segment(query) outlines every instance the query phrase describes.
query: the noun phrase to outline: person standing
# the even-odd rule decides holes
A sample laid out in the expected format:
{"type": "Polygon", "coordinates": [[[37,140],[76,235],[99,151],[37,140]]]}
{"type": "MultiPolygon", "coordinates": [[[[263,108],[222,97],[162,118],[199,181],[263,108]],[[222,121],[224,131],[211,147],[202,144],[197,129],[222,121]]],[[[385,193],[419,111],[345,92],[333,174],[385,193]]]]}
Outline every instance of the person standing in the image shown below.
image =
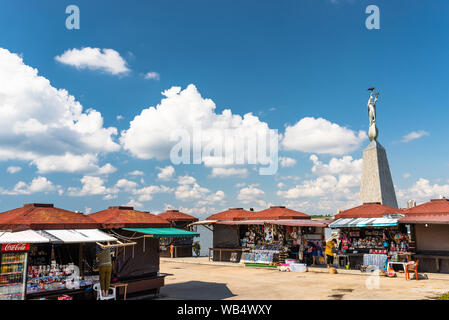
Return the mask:
{"type": "Polygon", "coordinates": [[[332,267],[334,258],[334,254],[333,249],[336,247],[337,243],[336,239],[332,239],[332,240],[327,242],[326,245],[325,251],[327,267],[329,268],[332,267]]]}
{"type": "Polygon", "coordinates": [[[109,248],[103,248],[97,253],[98,265],[99,267],[100,285],[102,291],[102,295],[104,296],[108,296],[108,293],[110,285],[111,280],[112,268],[112,263],[111,254],[109,248]]]}

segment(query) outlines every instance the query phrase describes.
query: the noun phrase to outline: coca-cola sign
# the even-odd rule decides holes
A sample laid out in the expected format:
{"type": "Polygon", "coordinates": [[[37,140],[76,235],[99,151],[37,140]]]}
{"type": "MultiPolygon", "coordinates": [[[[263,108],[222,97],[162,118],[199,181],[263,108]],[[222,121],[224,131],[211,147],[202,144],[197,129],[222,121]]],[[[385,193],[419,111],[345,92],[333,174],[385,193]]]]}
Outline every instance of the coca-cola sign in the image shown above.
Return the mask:
{"type": "Polygon", "coordinates": [[[1,251],[4,252],[25,251],[28,251],[30,247],[30,244],[28,243],[8,243],[6,244],[2,244],[1,251]]]}

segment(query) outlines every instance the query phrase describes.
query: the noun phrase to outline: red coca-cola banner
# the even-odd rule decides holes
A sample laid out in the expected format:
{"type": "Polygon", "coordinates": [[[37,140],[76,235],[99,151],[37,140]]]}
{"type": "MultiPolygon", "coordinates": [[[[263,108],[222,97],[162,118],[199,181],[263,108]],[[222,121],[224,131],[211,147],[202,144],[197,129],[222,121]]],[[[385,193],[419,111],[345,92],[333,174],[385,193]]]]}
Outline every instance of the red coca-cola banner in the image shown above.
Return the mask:
{"type": "Polygon", "coordinates": [[[30,248],[30,244],[28,243],[9,243],[5,244],[2,244],[1,251],[4,252],[9,252],[24,251],[28,251],[30,248]]]}

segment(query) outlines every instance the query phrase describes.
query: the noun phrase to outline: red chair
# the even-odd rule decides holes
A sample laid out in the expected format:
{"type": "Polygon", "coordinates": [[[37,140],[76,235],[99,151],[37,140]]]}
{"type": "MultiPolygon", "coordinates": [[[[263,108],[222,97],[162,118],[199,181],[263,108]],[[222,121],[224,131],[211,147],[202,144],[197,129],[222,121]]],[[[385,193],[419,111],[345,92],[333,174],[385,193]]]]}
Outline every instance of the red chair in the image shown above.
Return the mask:
{"type": "Polygon", "coordinates": [[[418,267],[419,261],[418,259],[415,263],[411,263],[406,265],[405,272],[405,278],[406,280],[410,280],[410,272],[414,272],[416,281],[417,280],[419,280],[418,267]]]}

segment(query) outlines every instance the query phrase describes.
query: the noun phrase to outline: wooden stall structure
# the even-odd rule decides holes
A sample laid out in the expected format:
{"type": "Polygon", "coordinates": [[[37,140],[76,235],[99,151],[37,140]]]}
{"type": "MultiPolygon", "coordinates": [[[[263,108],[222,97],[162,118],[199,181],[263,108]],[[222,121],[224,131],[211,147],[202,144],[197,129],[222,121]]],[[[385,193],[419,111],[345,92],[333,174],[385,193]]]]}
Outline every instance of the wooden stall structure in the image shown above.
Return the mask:
{"type": "Polygon", "coordinates": [[[116,248],[116,258],[113,267],[113,279],[112,284],[127,284],[127,286],[117,286],[119,295],[124,295],[126,288],[128,296],[144,294],[149,293],[157,295],[160,289],[164,284],[166,274],[160,273],[159,264],[159,239],[155,238],[148,238],[142,233],[125,229],[130,228],[169,228],[170,224],[167,220],[147,212],[135,210],[133,207],[125,206],[113,206],[101,211],[91,214],[90,217],[100,224],[101,228],[115,236],[119,240],[136,242],[131,248],[123,247],[116,248]]]}
{"type": "Polygon", "coordinates": [[[392,261],[400,264],[410,260],[414,249],[414,245],[413,240],[408,230],[403,226],[399,225],[399,220],[404,217],[404,210],[383,205],[379,203],[366,203],[361,205],[338,213],[335,217],[335,219],[328,227],[339,230],[338,240],[339,244],[338,253],[336,254],[338,263],[344,261],[344,266],[353,269],[361,269],[365,266],[371,266],[382,268],[386,265],[387,261],[392,261]]]}
{"type": "Polygon", "coordinates": [[[261,264],[277,264],[282,263],[288,258],[303,260],[303,253],[310,246],[320,247],[324,239],[324,229],[327,225],[327,221],[321,221],[311,220],[311,216],[282,206],[273,206],[267,209],[257,212],[243,210],[242,208],[232,208],[226,211],[215,214],[207,218],[213,226],[213,248],[209,248],[213,255],[213,261],[226,261],[261,264]]]}
{"type": "Polygon", "coordinates": [[[449,273],[449,199],[435,199],[417,206],[404,210],[407,216],[398,221],[402,224],[408,225],[411,230],[412,236],[416,244],[416,253],[413,260],[419,260],[418,270],[422,272],[434,272],[449,273]]]}
{"type": "MultiPolygon", "coordinates": [[[[192,257],[193,240],[194,238],[189,236],[187,237],[182,237],[178,236],[173,238],[167,237],[160,239],[160,257],[169,257],[173,258],[182,257],[192,257]]],[[[188,231],[193,231],[189,224],[196,222],[198,218],[179,211],[180,210],[168,210],[164,212],[159,214],[158,216],[169,221],[172,228],[181,229],[188,231]]]]}
{"type": "Polygon", "coordinates": [[[64,295],[71,299],[82,299],[93,298],[91,287],[93,283],[99,280],[92,267],[95,261],[95,253],[96,243],[107,243],[115,242],[116,238],[98,230],[99,224],[82,213],[56,208],[51,204],[45,204],[31,203],[19,208],[0,213],[0,241],[1,245],[0,290],[0,300],[47,299],[56,299],[64,295]]]}

